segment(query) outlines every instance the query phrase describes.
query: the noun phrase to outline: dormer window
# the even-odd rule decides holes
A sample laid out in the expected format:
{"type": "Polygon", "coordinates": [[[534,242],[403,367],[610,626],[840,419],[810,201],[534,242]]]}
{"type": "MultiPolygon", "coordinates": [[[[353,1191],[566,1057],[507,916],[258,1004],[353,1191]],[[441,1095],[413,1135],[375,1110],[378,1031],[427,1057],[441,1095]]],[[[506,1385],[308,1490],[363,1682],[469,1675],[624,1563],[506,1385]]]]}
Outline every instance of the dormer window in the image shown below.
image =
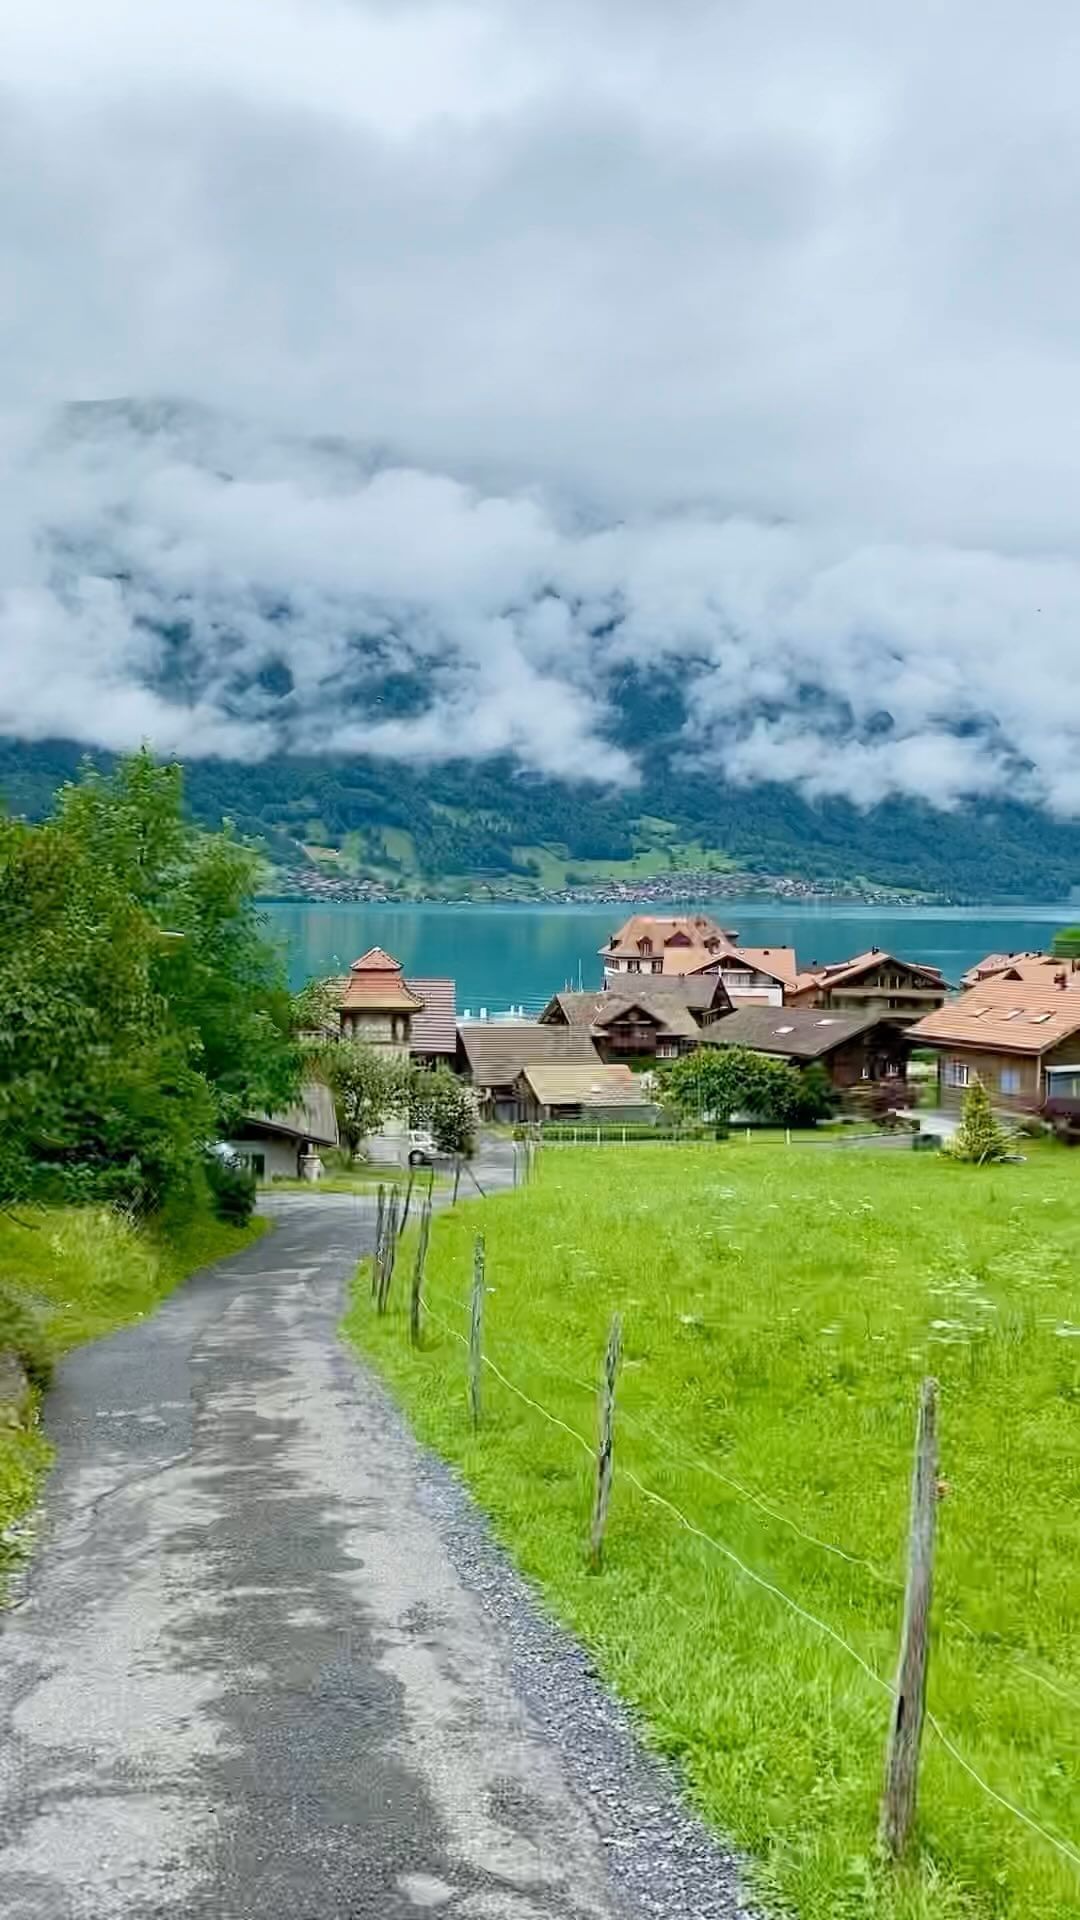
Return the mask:
{"type": "Polygon", "coordinates": [[[643,936],[638,943],[638,949],[640,953],[644,955],[651,954],[652,950],[652,940],[647,936],[643,936]]]}

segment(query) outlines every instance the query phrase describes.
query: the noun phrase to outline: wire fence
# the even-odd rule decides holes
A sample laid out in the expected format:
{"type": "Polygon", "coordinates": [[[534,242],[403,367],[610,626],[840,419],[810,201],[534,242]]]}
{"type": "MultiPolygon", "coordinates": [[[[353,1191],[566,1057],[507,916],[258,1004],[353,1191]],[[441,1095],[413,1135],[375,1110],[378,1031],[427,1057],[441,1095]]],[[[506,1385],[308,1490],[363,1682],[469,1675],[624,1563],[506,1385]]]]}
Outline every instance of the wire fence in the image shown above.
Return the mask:
{"type": "MultiPolygon", "coordinates": [[[[615,1471],[641,1498],[667,1515],[680,1528],[724,1559],[737,1573],[839,1649],[859,1669],[877,1691],[894,1701],[896,1685],[880,1673],[845,1635],[774,1580],[761,1573],[728,1542],[701,1525],[676,1502],[649,1485],[632,1468],[621,1464],[615,1471]]],[[[874,1580],[898,1592],[901,1584],[867,1559],[805,1529],[773,1503],[697,1455],[673,1448],[651,1423],[619,1407],[618,1421],[646,1433],[667,1465],[701,1471],[815,1548],[866,1571],[874,1580]]],[[[926,1712],[926,1723],[943,1750],[981,1792],[1079,1871],[1080,1847],[1051,1831],[1018,1801],[999,1791],[964,1754],[932,1712],[926,1712]]],[[[484,1369],[533,1414],[564,1435],[594,1464],[599,1451],[586,1434],[522,1387],[485,1351],[480,1358],[484,1369]]],[[[515,1348],[593,1399],[598,1387],[515,1335],[515,1348]]],[[[468,1352],[470,1341],[435,1305],[426,1281],[420,1297],[426,1317],[468,1352]]],[[[1017,1665],[1071,1705],[1078,1705],[1066,1691],[1033,1670],[1017,1665]]],[[[467,1315],[471,1303],[454,1297],[440,1304],[467,1315]]]]}

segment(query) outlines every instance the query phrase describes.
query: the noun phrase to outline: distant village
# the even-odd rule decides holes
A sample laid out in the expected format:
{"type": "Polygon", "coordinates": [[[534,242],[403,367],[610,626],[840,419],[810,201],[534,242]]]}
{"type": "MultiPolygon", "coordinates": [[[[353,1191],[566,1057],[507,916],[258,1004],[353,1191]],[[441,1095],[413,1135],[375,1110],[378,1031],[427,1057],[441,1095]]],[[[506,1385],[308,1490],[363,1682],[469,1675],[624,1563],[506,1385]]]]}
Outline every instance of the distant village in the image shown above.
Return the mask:
{"type": "MultiPolygon", "coordinates": [[[[824,1073],[840,1107],[873,1101],[878,1112],[905,1113],[912,1106],[911,1058],[933,1062],[932,1111],[954,1114],[977,1078],[1001,1111],[1040,1116],[1065,1133],[1080,1128],[1080,962],[1032,952],[989,955],[955,984],[935,966],[874,947],[835,964],[802,963],[789,946],[755,947],[705,914],[659,915],[638,912],[629,917],[598,952],[598,987],[556,989],[537,1017],[459,1015],[456,984],[451,978],[407,977],[397,958],[376,947],[359,957],[330,993],[334,1034],[428,1067],[445,1066],[472,1088],[480,1119],[510,1125],[648,1126],[657,1122],[656,1070],[699,1048],[736,1048],[824,1073]]],[[[304,1104],[285,1115],[253,1119],[234,1148],[266,1173],[295,1171],[296,1153],[336,1144],[333,1108],[325,1089],[311,1088],[304,1104]]]]}
{"type": "MultiPolygon", "coordinates": [[[[280,903],[312,901],[378,904],[400,901],[461,904],[473,902],[526,901],[538,904],[679,905],[707,899],[764,898],[780,901],[848,901],[861,904],[909,905],[915,897],[910,891],[839,879],[814,881],[792,876],[709,868],[673,870],[645,878],[585,882],[549,889],[512,877],[475,878],[466,891],[456,892],[449,886],[428,890],[414,882],[395,884],[367,877],[300,866],[276,871],[261,897],[280,903]]],[[[916,897],[928,903],[948,904],[943,894],[922,894],[916,897]]]]}

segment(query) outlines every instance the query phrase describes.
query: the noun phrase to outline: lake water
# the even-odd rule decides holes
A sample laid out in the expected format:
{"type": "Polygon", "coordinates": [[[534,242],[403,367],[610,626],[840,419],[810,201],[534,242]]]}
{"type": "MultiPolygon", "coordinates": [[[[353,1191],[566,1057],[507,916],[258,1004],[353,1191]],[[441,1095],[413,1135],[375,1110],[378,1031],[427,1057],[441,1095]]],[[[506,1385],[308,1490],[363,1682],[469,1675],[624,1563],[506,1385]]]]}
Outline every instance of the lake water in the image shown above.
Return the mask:
{"type": "MultiPolygon", "coordinates": [[[[312,976],[347,970],[351,961],[375,944],[401,960],[407,974],[452,976],[457,982],[458,1009],[501,1011],[516,1003],[533,1013],[567,983],[599,986],[602,977],[598,950],[632,910],[632,906],[369,906],[333,903],[267,906],[268,923],[287,949],[291,983],[296,987],[312,976]]],[[[951,982],[985,953],[1044,947],[1058,926],[1076,923],[1078,907],[1069,905],[1007,908],[884,909],[821,902],[796,905],[758,900],[702,905],[725,928],[737,929],[750,946],[795,945],[802,964],[833,962],[875,945],[899,955],[939,966],[951,982]]]]}

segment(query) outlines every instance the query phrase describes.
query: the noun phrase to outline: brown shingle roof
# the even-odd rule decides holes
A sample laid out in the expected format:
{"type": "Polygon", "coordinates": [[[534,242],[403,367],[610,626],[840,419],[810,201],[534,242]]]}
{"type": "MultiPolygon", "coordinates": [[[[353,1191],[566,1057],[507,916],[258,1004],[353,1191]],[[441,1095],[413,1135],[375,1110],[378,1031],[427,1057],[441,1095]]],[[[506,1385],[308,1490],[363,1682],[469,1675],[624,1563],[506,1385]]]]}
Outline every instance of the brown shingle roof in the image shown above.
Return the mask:
{"type": "MultiPolygon", "coordinates": [[[[634,1008],[639,1008],[658,1022],[659,1031],[663,1034],[698,1038],[700,1031],[683,991],[693,983],[681,979],[669,981],[666,991],[656,992],[656,982],[650,979],[639,987],[629,979],[625,988],[620,985],[600,992],[566,992],[556,995],[540,1017],[545,1025],[553,1024],[544,1017],[557,1007],[562,1011],[571,1029],[602,1030],[634,1008]]],[[[705,1008],[712,1005],[712,991],[705,996],[699,994],[694,997],[705,1008]]]]}
{"type": "Polygon", "coordinates": [[[1042,1054],[1080,1030],[1080,975],[1067,974],[1065,989],[1046,984],[992,978],[936,1010],[908,1029],[908,1037],[916,1044],[981,1048],[1029,1056],[1042,1054]]]}
{"type": "Polygon", "coordinates": [[[673,995],[657,1002],[651,1001],[647,994],[624,993],[613,991],[603,995],[593,1025],[603,1031],[620,1019],[641,1012],[656,1023],[659,1035],[699,1038],[700,1030],[688,1006],[673,995]]]}
{"type": "Polygon", "coordinates": [[[863,974],[881,965],[894,965],[929,977],[935,982],[944,984],[941,970],[933,965],[904,960],[884,950],[871,949],[846,961],[835,963],[816,971],[816,977],[822,985],[830,989],[840,985],[851,984],[863,974]]]}
{"type": "Polygon", "coordinates": [[[878,1013],[832,1012],[815,1008],[774,1007],[743,1004],[706,1031],[705,1042],[712,1046],[738,1046],[795,1060],[820,1060],[837,1047],[882,1023],[878,1013]]]}
{"type": "Polygon", "coordinates": [[[471,1078],[479,1087],[510,1086],[529,1063],[545,1061],[600,1065],[599,1056],[587,1030],[577,1027],[567,1028],[531,1022],[463,1022],[458,1025],[458,1038],[471,1078]]]}
{"type": "Polygon", "coordinates": [[[531,1064],[525,1068],[522,1074],[541,1106],[577,1105],[599,1109],[648,1106],[649,1102],[636,1075],[626,1065],[599,1065],[595,1067],[567,1065],[531,1064]]]}
{"type": "Polygon", "coordinates": [[[452,978],[413,978],[406,981],[407,989],[421,999],[422,1006],[414,1015],[411,1026],[411,1050],[418,1053],[454,1055],[457,1043],[456,984],[452,978]]]}

